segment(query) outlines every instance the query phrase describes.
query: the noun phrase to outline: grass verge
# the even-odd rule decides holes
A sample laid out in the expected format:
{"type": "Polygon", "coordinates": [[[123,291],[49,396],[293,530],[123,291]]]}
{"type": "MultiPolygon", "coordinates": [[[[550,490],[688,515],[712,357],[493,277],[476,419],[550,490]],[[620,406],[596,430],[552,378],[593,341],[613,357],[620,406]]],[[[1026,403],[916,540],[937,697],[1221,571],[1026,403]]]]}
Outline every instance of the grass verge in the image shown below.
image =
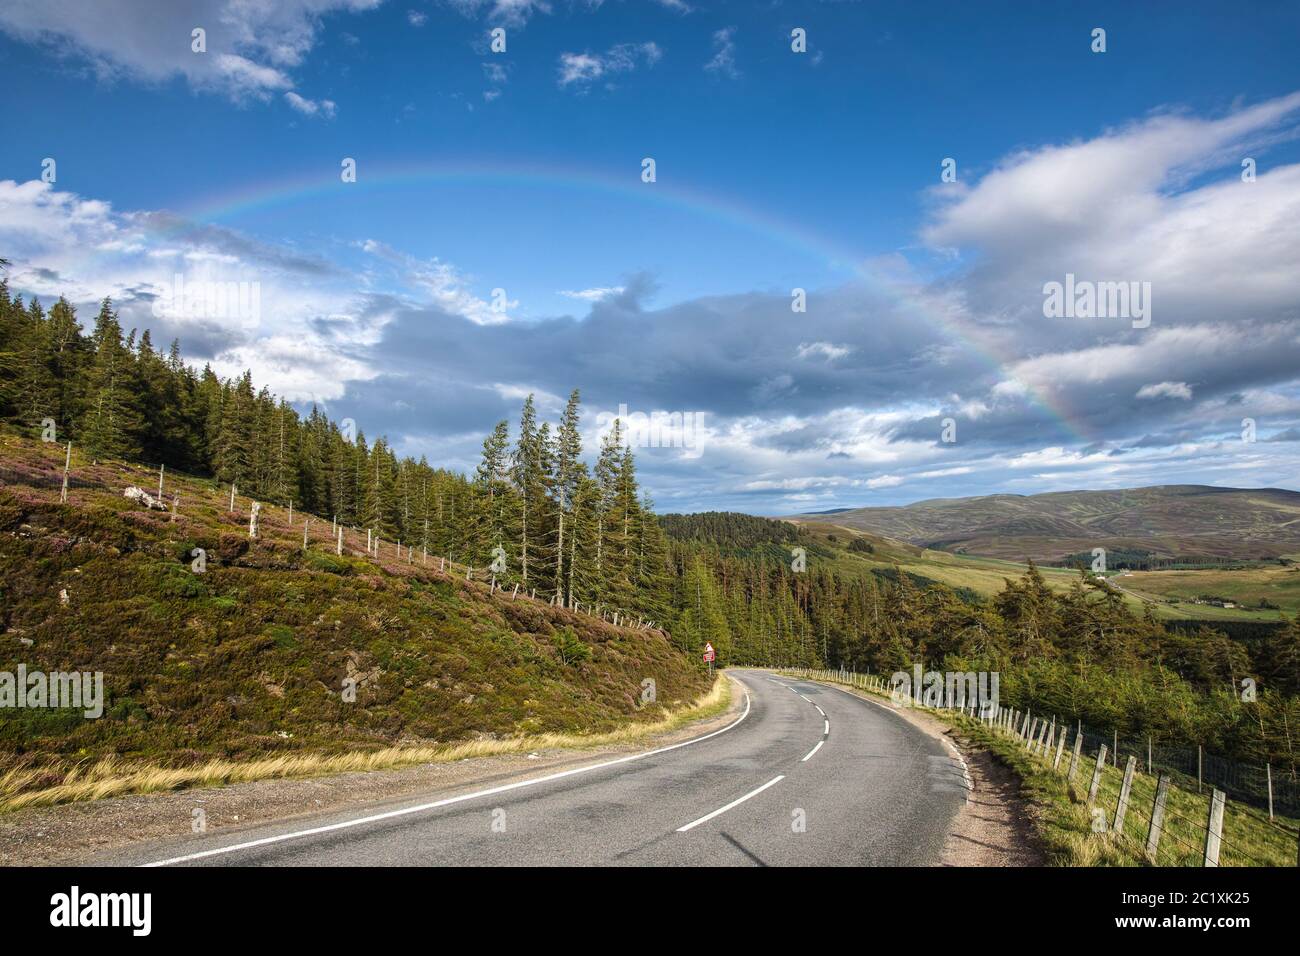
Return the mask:
{"type": "Polygon", "coordinates": [[[719,673],[711,690],[691,704],[669,711],[657,721],[631,724],[596,734],[548,733],[429,746],[400,746],[330,755],[292,754],[240,762],[215,759],[194,767],[174,769],[147,763],[129,763],[110,756],[91,763],[83,761],[63,771],[61,781],[51,785],[38,785],[52,773],[51,767],[14,767],[0,774],[0,813],[24,808],[103,799],[131,794],[146,794],[200,787],[211,787],[276,778],[297,778],[348,772],[365,772],[489,756],[523,753],[546,749],[583,749],[638,742],[723,713],[732,705],[732,681],[719,673]]]}

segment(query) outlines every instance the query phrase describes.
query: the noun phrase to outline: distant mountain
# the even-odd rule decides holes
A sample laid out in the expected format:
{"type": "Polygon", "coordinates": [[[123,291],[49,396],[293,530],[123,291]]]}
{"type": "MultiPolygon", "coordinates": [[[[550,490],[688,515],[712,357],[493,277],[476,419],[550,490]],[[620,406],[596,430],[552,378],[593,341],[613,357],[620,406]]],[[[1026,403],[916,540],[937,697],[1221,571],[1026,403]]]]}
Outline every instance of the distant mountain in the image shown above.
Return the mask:
{"type": "MultiPolygon", "coordinates": [[[[1194,485],[1171,485],[1119,490],[1054,492],[1027,496],[1003,494],[977,497],[927,500],[900,507],[868,507],[836,512],[834,522],[845,527],[869,531],[924,547],[1003,558],[1053,561],[1097,547],[1146,551],[1163,558],[1194,556],[1260,559],[1300,553],[1300,492],[1278,489],[1241,489],[1194,485]]],[[[790,519],[825,520],[826,511],[790,519]]]]}

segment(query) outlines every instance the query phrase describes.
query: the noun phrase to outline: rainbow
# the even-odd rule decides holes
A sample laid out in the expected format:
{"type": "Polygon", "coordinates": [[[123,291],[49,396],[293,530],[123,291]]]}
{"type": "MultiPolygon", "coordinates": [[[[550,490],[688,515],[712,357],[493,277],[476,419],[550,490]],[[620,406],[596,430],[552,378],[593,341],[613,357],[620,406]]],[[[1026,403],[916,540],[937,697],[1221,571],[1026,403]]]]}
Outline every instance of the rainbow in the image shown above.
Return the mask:
{"type": "MultiPolygon", "coordinates": [[[[715,193],[707,193],[679,185],[656,182],[652,189],[640,181],[639,165],[619,179],[593,169],[552,165],[546,166],[478,160],[463,163],[411,162],[370,163],[359,159],[356,182],[346,187],[358,191],[484,185],[522,189],[569,190],[675,209],[714,222],[741,229],[826,262],[833,271],[840,271],[886,295],[901,309],[976,356],[1002,378],[1010,378],[1011,359],[998,355],[994,346],[973,330],[926,308],[866,267],[864,254],[846,248],[802,226],[768,214],[715,193]]],[[[336,198],[342,185],[338,168],[255,184],[176,209],[183,221],[157,231],[161,237],[183,233],[190,222],[221,223],[251,213],[291,203],[336,198]]],[[[1082,444],[1092,441],[1085,430],[1048,390],[1024,383],[1026,397],[1082,444]]]]}

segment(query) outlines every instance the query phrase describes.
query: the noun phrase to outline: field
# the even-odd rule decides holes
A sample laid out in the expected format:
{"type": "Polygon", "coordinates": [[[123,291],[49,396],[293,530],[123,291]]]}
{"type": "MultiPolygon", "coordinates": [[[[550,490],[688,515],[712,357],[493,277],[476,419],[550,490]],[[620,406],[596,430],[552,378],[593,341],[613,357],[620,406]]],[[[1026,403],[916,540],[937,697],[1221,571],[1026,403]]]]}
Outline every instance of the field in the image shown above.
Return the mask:
{"type": "Polygon", "coordinates": [[[1238,570],[1206,570],[1133,572],[1118,578],[1116,583],[1134,594],[1157,602],[1177,599],[1178,605],[1160,605],[1164,612],[1174,608],[1191,616],[1216,619],[1219,614],[1232,614],[1232,619],[1279,620],[1279,610],[1259,609],[1259,603],[1266,600],[1291,617],[1300,611],[1300,565],[1255,567],[1238,570]],[[1202,595],[1224,598],[1240,606],[1233,609],[1190,603],[1202,595]],[[1252,606],[1253,610],[1246,610],[1242,605],[1252,606]]]}
{"type": "MultiPolygon", "coordinates": [[[[1238,571],[1214,570],[1143,572],[1107,576],[1124,594],[1126,601],[1135,611],[1150,603],[1157,618],[1167,620],[1246,621],[1281,621],[1282,613],[1277,610],[1230,608],[1190,603],[1191,598],[1207,594],[1255,604],[1262,598],[1275,604],[1290,616],[1300,610],[1300,568],[1271,565],[1238,571]],[[1168,604],[1168,598],[1180,598],[1180,604],[1168,604]],[[1176,580],[1178,591],[1170,586],[1176,580]]],[[[841,574],[866,574],[895,567],[940,582],[955,589],[965,588],[987,597],[1001,590],[1006,579],[1024,575],[1028,565],[1009,560],[923,548],[827,522],[794,519],[814,541],[825,548],[824,558],[841,574]],[[845,546],[856,537],[868,541],[874,550],[869,553],[847,551],[845,546]]],[[[1078,570],[1038,566],[1043,578],[1054,591],[1065,592],[1080,578],[1078,570]]]]}

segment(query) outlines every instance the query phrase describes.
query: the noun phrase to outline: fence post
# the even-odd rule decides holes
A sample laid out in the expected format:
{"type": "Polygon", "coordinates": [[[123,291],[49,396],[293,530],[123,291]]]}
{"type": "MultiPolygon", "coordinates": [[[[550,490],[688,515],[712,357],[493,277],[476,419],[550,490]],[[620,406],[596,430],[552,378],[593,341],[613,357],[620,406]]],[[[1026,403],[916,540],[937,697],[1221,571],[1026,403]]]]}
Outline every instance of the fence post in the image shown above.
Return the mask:
{"type": "Polygon", "coordinates": [[[61,496],[60,501],[62,505],[67,503],[68,486],[70,463],[71,446],[72,444],[69,440],[67,447],[64,472],[63,474],[61,496]]]}
{"type": "Polygon", "coordinates": [[[1148,776],[1152,770],[1152,739],[1150,735],[1148,735],[1148,746],[1147,769],[1148,776]]]}
{"type": "Polygon", "coordinates": [[[1095,800],[1098,790],[1107,755],[1107,745],[1101,744],[1099,750],[1090,784],[1087,801],[1087,805],[1090,810],[1095,800]]]}
{"type": "Polygon", "coordinates": [[[1058,772],[1063,753],[1067,732],[1067,727],[1063,724],[1059,730],[1057,749],[1053,763],[1053,770],[1058,772]]]}
{"type": "Polygon", "coordinates": [[[1198,794],[1202,792],[1202,754],[1203,752],[1202,745],[1198,744],[1197,761],[1197,770],[1198,794]]]}
{"type": "Polygon", "coordinates": [[[1217,788],[1212,788],[1204,854],[1204,867],[1217,867],[1219,863],[1219,857],[1221,844],[1223,819],[1226,799],[1225,794],[1217,788]]]}
{"type": "Polygon", "coordinates": [[[1145,849],[1146,858],[1152,863],[1156,863],[1158,847],[1162,834],[1169,784],[1169,775],[1162,773],[1158,779],[1151,814],[1145,849]]]}
{"type": "Polygon", "coordinates": [[[342,555],[343,551],[343,531],[342,527],[337,527],[337,536],[336,555],[342,555]]]}
{"type": "Polygon", "coordinates": [[[1266,775],[1268,799],[1268,805],[1270,821],[1274,820],[1274,812],[1273,789],[1271,773],[1271,764],[1266,764],[1266,775]]]}
{"type": "Polygon", "coordinates": [[[1122,834],[1129,802],[1132,782],[1136,767],[1137,759],[1134,755],[1130,755],[1127,760],[1122,784],[1116,809],[1113,829],[1115,833],[1122,834]]]}
{"type": "Polygon", "coordinates": [[[1067,783],[1072,783],[1075,776],[1080,758],[1083,741],[1083,736],[1080,729],[1076,735],[1076,739],[1068,769],[1067,778],[1067,783]]]}

